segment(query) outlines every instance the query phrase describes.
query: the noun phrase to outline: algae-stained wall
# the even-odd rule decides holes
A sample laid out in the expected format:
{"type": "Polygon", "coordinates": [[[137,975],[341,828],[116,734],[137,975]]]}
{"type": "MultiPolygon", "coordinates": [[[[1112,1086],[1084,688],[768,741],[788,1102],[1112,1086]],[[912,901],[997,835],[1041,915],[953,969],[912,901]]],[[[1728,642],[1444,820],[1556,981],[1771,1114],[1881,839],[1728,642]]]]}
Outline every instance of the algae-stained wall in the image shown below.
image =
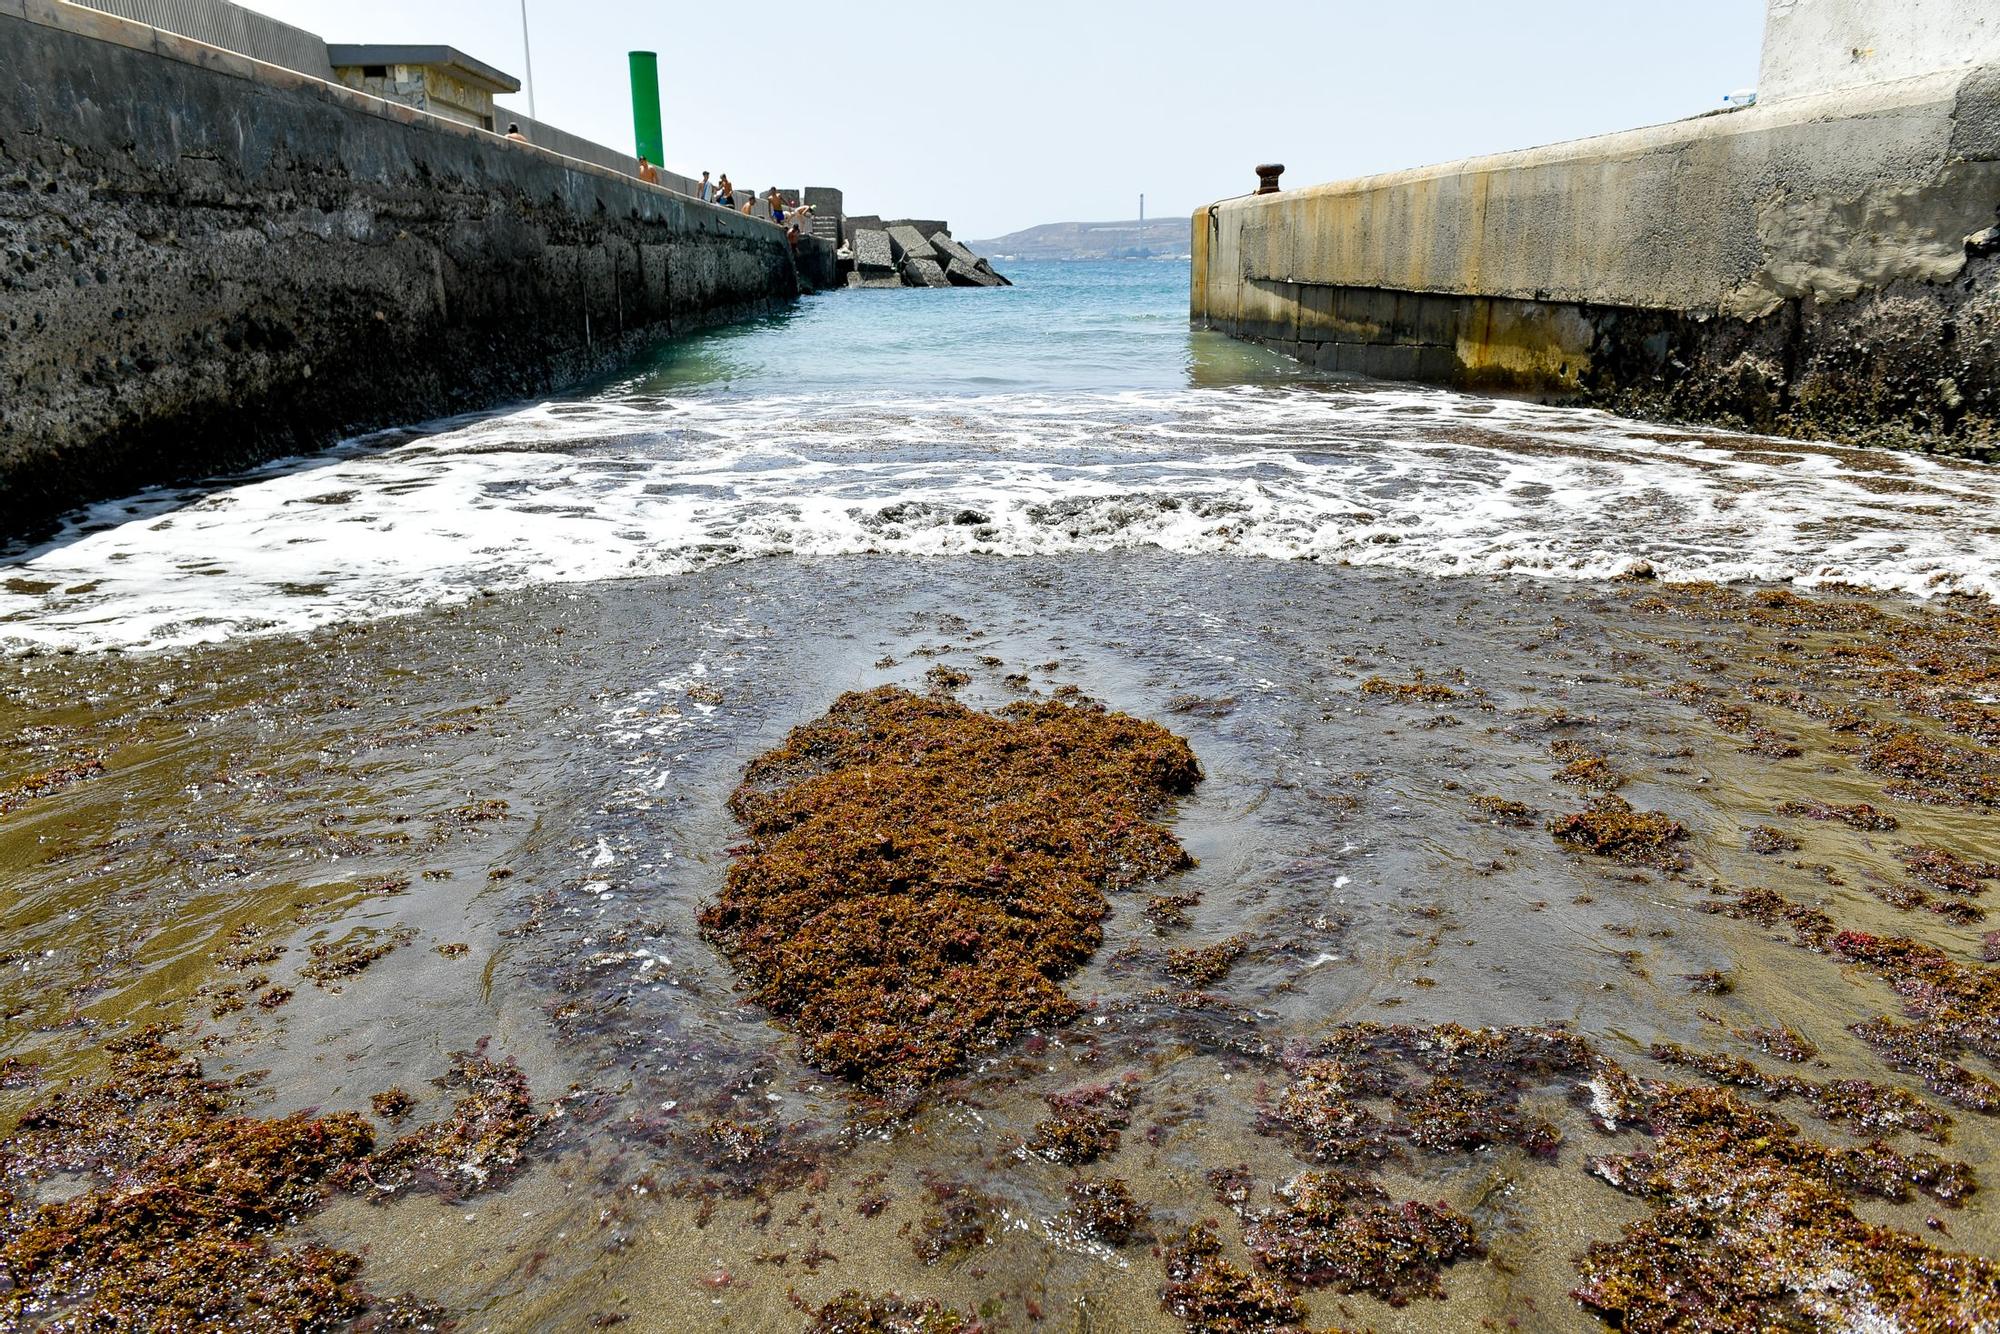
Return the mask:
{"type": "Polygon", "coordinates": [[[2000,4],[1993,0],[1769,0],[1758,95],[1766,101],[1939,72],[2000,61],[2000,4]]]}
{"type": "Polygon", "coordinates": [[[93,11],[41,0],[0,0],[0,68],[36,76],[0,79],[0,533],[33,530],[69,504],[146,484],[322,446],[339,435],[538,394],[607,367],[653,338],[792,300],[798,273],[782,230],[607,171],[93,11]]]}
{"type": "Polygon", "coordinates": [[[1774,104],[1550,147],[1220,203],[1195,214],[1194,323],[1266,343],[1328,369],[1585,397],[1630,408],[1783,429],[1857,436],[1894,432],[1988,447],[1994,434],[2000,378],[1986,321],[1999,316],[1993,259],[1970,253],[1967,237],[1994,224],[2000,197],[2000,68],[1983,68],[1774,104]]]}

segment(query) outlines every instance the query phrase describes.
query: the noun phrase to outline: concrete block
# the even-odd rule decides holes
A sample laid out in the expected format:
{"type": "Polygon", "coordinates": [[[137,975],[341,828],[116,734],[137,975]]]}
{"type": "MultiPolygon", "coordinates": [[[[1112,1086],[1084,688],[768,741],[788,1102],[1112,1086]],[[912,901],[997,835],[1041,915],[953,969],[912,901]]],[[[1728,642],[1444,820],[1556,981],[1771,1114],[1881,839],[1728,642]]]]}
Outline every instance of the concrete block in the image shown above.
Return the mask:
{"type": "Polygon", "coordinates": [[[862,230],[852,234],[850,243],[857,269],[865,273],[876,274],[894,273],[898,266],[889,234],[879,230],[862,230]]]}
{"type": "Polygon", "coordinates": [[[939,262],[939,255],[922,233],[911,227],[899,224],[890,226],[887,234],[894,249],[895,257],[899,264],[918,259],[939,262]]]}
{"type": "Polygon", "coordinates": [[[944,270],[935,259],[914,257],[904,261],[902,272],[907,285],[936,288],[951,286],[950,281],[944,270]]]}
{"type": "Polygon", "coordinates": [[[959,259],[953,258],[945,270],[948,281],[955,286],[980,287],[1000,287],[1003,281],[990,272],[983,272],[974,266],[959,259]]]}
{"type": "Polygon", "coordinates": [[[949,233],[949,223],[941,220],[911,219],[891,219],[887,225],[892,229],[899,226],[912,228],[927,239],[941,232],[949,233]]]}
{"type": "Polygon", "coordinates": [[[968,266],[976,266],[978,257],[951,237],[948,232],[940,232],[930,238],[930,243],[939,252],[941,263],[962,262],[968,266]]]}
{"type": "Polygon", "coordinates": [[[900,275],[869,275],[856,271],[847,276],[846,286],[851,289],[901,289],[906,285],[900,275]]]}
{"type": "Polygon", "coordinates": [[[850,239],[858,232],[863,230],[886,231],[888,226],[879,215],[845,215],[844,220],[846,235],[850,239]]]}

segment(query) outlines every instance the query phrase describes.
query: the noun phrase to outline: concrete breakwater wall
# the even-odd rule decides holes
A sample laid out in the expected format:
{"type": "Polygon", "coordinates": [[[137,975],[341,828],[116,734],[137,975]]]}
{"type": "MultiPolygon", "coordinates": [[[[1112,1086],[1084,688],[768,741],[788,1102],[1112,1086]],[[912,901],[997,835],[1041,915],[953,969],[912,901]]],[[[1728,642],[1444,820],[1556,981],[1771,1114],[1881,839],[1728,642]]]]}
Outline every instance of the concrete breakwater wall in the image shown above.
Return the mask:
{"type": "Polygon", "coordinates": [[[542,393],[607,368],[653,339],[791,302],[804,266],[831,280],[831,247],[796,261],[782,230],[589,165],[104,14],[46,0],[0,0],[0,209],[0,534],[33,533],[69,505],[141,486],[318,447],[343,434],[542,393]]]}
{"type": "Polygon", "coordinates": [[[1782,432],[1991,454],[2000,443],[2000,236],[1987,236],[2000,201],[2000,67],[1989,66],[1809,96],[1573,143],[1221,203],[1195,213],[1192,322],[1266,344],[1331,370],[1536,393],[1628,411],[1782,432]]]}

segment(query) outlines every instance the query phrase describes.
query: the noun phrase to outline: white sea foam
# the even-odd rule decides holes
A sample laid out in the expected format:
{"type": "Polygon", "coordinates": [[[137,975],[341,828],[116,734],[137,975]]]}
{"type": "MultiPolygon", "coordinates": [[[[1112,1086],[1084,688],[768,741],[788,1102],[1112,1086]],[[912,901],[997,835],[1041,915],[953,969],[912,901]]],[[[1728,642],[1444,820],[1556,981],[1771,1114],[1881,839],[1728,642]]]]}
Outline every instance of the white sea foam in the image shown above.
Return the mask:
{"type": "Polygon", "coordinates": [[[2000,468],[1642,425],[1593,412],[1553,409],[1414,388],[1285,386],[1062,395],[692,398],[610,395],[455,423],[396,445],[360,441],[321,458],[266,467],[206,493],[152,493],[87,511],[59,538],[0,567],[0,643],[12,649],[165,647],[403,612],[495,589],[672,574],[714,563],[782,554],[1040,555],[1137,549],[1388,566],[1440,575],[1501,572],[1570,579],[1607,578],[1644,560],[1663,578],[1846,581],[1925,596],[1956,590],[2000,594],[2000,468]]]}

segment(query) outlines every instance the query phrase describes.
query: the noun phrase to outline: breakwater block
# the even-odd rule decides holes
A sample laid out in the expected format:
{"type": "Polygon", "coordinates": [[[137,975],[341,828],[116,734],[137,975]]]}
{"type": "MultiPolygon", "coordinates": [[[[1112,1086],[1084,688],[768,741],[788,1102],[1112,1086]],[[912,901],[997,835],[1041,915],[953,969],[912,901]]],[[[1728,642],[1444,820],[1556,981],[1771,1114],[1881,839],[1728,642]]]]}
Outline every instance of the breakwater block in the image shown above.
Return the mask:
{"type": "Polygon", "coordinates": [[[937,251],[940,262],[948,266],[954,262],[961,262],[969,267],[977,264],[979,257],[952,238],[948,232],[940,232],[930,238],[930,245],[937,251]]]}
{"type": "Polygon", "coordinates": [[[876,230],[863,230],[855,234],[852,245],[856,268],[863,273],[889,274],[897,271],[897,263],[888,232],[876,230]]]}
{"type": "Polygon", "coordinates": [[[906,263],[911,260],[924,260],[939,261],[938,253],[922,233],[906,224],[890,227],[888,235],[898,261],[906,263]]]}
{"type": "Polygon", "coordinates": [[[1003,280],[989,271],[983,271],[973,264],[953,257],[945,271],[948,282],[955,286],[982,287],[997,287],[1003,285],[1003,280]]]}
{"type": "Polygon", "coordinates": [[[934,258],[910,258],[901,266],[906,285],[925,287],[943,287],[952,285],[944,269],[934,258]]]}

